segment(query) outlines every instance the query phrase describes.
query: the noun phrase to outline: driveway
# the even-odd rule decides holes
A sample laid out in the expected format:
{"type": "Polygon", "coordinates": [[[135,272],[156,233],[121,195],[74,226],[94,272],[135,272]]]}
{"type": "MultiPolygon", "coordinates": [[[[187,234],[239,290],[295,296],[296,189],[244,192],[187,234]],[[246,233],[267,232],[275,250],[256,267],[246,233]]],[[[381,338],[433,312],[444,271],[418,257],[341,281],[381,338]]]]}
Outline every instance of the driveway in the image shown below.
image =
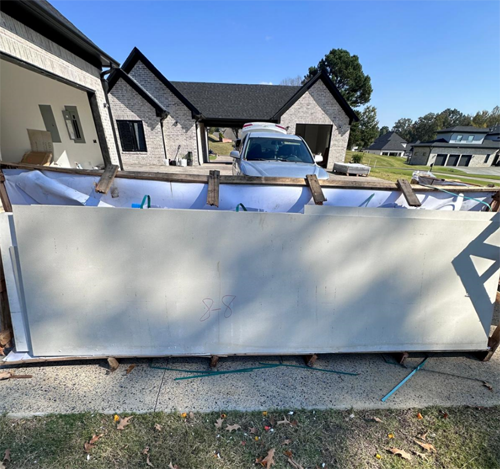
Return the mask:
{"type": "Polygon", "coordinates": [[[456,168],[469,174],[480,175],[500,176],[500,167],[486,167],[482,168],[468,167],[463,167],[461,166],[456,168]]]}
{"type": "Polygon", "coordinates": [[[31,374],[32,379],[13,379],[0,381],[0,413],[7,413],[13,416],[30,416],[35,414],[93,412],[114,413],[163,411],[167,412],[290,409],[294,408],[343,409],[401,408],[435,406],[447,407],[460,405],[477,406],[500,406],[500,353],[496,353],[490,362],[481,362],[470,355],[430,354],[425,366],[384,403],[380,399],[405,378],[422,360],[423,356],[407,359],[406,368],[398,364],[392,355],[378,354],[354,354],[320,355],[314,369],[303,368],[304,362],[300,357],[229,357],[220,359],[218,369],[229,373],[191,379],[174,380],[194,375],[184,370],[199,370],[202,374],[209,371],[209,358],[132,359],[122,360],[118,370],[110,374],[106,361],[72,362],[25,366],[16,370],[16,374],[31,374]],[[255,370],[251,372],[234,372],[242,369],[281,362],[286,365],[298,365],[255,370]],[[131,363],[136,366],[128,375],[126,371],[131,363]],[[339,371],[347,374],[339,374],[320,370],[339,371]]]}

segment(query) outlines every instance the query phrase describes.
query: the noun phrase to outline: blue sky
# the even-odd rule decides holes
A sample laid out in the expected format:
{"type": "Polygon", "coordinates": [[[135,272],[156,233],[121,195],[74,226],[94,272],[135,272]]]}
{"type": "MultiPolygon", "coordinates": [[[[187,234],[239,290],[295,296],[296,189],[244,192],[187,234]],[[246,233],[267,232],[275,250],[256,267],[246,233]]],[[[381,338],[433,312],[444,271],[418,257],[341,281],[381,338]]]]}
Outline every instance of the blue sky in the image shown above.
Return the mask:
{"type": "Polygon", "coordinates": [[[464,1],[421,2],[399,1],[380,2],[376,1],[285,2],[195,1],[66,1],[52,0],[52,4],[99,46],[118,61],[123,62],[133,47],[137,46],[170,80],[240,83],[279,83],[283,78],[306,74],[309,66],[314,65],[332,48],[343,48],[358,56],[365,72],[371,76],[373,88],[371,104],[377,107],[380,124],[390,126],[400,117],[416,118],[428,112],[438,112],[448,107],[470,113],[500,105],[500,2],[464,1]]]}

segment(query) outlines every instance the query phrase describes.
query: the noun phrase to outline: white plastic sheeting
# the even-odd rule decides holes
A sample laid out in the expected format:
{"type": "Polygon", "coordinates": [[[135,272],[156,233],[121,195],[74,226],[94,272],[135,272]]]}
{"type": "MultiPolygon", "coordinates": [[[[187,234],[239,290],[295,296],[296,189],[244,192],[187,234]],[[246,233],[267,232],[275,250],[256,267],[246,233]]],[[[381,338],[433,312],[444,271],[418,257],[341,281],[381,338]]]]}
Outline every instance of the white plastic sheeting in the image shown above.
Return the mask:
{"type": "MultiPolygon", "coordinates": [[[[113,184],[114,190],[105,195],[96,193],[95,186],[99,179],[98,177],[69,174],[50,171],[29,171],[4,169],[7,192],[13,205],[39,204],[48,205],[72,205],[130,207],[134,204],[140,204],[145,194],[151,195],[151,205],[162,208],[218,210],[206,204],[208,185],[200,183],[187,183],[115,178],[113,184]]],[[[235,210],[236,206],[242,202],[249,211],[302,213],[305,205],[314,204],[309,187],[302,186],[273,186],[220,184],[219,210],[235,210]]],[[[415,209],[408,206],[401,192],[396,191],[361,189],[344,189],[323,187],[323,191],[327,199],[324,205],[331,206],[397,208],[415,209]]],[[[432,210],[447,210],[478,211],[484,209],[484,205],[475,200],[465,199],[452,195],[436,191],[416,193],[422,204],[421,209],[432,210]]],[[[490,202],[494,190],[490,193],[467,193],[466,197],[490,202]]]]}
{"type": "Polygon", "coordinates": [[[486,350],[499,269],[499,213],[486,213],[329,207],[306,207],[306,214],[240,212],[196,210],[147,210],[57,206],[14,206],[14,218],[33,356],[119,355],[124,356],[329,353],[334,352],[438,351],[486,350]]]}

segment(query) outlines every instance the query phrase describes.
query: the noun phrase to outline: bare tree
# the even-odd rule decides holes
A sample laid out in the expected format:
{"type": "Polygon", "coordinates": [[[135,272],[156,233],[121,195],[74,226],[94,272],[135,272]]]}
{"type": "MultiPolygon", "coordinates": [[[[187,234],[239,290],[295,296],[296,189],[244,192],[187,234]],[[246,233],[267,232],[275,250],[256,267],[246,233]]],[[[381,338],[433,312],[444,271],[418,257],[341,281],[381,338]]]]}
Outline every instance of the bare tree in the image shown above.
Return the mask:
{"type": "Polygon", "coordinates": [[[289,77],[282,80],[281,79],[280,85],[289,86],[301,86],[302,84],[302,77],[298,75],[296,77],[292,78],[289,77]]]}

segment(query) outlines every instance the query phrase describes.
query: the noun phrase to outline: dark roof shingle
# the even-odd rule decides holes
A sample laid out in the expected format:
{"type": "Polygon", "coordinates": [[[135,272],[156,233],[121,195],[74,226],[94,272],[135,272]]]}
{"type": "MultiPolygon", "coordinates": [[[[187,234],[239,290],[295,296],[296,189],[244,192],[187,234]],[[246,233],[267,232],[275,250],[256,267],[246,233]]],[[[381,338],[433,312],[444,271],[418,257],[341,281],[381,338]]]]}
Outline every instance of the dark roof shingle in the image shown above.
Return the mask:
{"type": "Polygon", "coordinates": [[[391,131],[377,138],[372,145],[367,148],[370,150],[399,151],[405,151],[406,147],[402,144],[408,143],[396,133],[391,131]]]}
{"type": "Polygon", "coordinates": [[[252,120],[270,120],[274,115],[301,87],[295,86],[259,85],[238,84],[185,82],[172,81],[171,83],[201,112],[206,119],[229,119],[252,120]]]}

